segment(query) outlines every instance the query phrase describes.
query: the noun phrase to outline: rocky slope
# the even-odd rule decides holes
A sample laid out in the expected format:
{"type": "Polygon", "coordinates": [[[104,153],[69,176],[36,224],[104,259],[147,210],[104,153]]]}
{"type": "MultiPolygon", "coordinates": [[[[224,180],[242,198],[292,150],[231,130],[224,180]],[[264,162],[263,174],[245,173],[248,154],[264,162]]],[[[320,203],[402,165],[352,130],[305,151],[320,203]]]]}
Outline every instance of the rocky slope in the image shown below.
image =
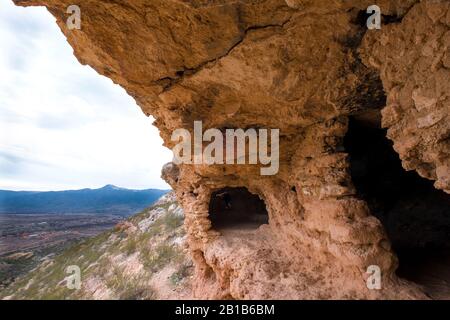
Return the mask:
{"type": "Polygon", "coordinates": [[[173,193],[169,193],[161,198],[156,204],[137,215],[119,224],[112,230],[76,245],[56,256],[47,257],[40,266],[5,289],[0,292],[0,298],[7,299],[185,299],[192,298],[191,285],[193,269],[192,262],[186,253],[185,238],[185,232],[183,226],[183,211],[177,204],[173,193]],[[81,286],[80,290],[67,288],[67,277],[71,275],[69,266],[79,266],[81,273],[81,286]]]}
{"type": "MultiPolygon", "coordinates": [[[[54,16],[78,59],[125,88],[147,115],[153,115],[166,146],[172,148],[171,133],[180,127],[193,131],[194,120],[202,121],[204,128],[276,128],[280,130],[280,171],[275,176],[260,176],[260,165],[167,165],[163,175],[173,188],[186,215],[185,224],[189,248],[195,267],[194,295],[203,298],[318,298],[409,299],[426,297],[420,287],[396,277],[398,261],[383,223],[396,204],[392,193],[400,193],[406,182],[383,168],[385,154],[396,151],[403,168],[432,181],[437,189],[450,193],[450,128],[448,119],[450,111],[450,70],[449,66],[450,2],[442,0],[376,0],[382,11],[382,30],[368,30],[366,9],[375,1],[363,0],[166,0],[106,1],[78,0],[82,15],[81,30],[68,30],[66,10],[73,0],[14,0],[19,5],[45,5],[54,16]],[[258,203],[253,196],[260,198],[268,216],[268,223],[256,229],[236,222],[226,229],[214,225],[214,216],[220,214],[220,200],[216,199],[225,190],[233,194],[232,204],[226,203],[227,208],[245,207],[243,203],[258,203]],[[381,131],[380,139],[386,139],[381,126],[388,130],[387,136],[395,144],[386,148],[380,142],[356,161],[351,161],[358,155],[350,153],[352,142],[366,138],[367,130],[360,130],[349,140],[351,122],[381,131]],[[371,159],[377,162],[375,177],[387,176],[390,187],[374,190],[355,182],[371,169],[371,159]],[[366,286],[367,268],[373,265],[380,267],[382,278],[381,290],[371,290],[366,286]]],[[[417,205],[410,195],[400,211],[407,212],[409,207],[425,208],[421,216],[432,215],[423,204],[417,205]]],[[[446,198],[438,206],[448,213],[446,198]]]]}

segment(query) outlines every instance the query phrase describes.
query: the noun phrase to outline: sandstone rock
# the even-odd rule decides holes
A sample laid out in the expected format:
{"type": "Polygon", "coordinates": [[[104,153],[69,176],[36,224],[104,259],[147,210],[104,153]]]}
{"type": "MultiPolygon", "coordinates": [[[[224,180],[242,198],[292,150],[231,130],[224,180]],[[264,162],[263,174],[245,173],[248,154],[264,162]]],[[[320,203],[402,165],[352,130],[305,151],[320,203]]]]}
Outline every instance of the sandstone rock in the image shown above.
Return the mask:
{"type": "MultiPolygon", "coordinates": [[[[383,116],[383,124],[389,128],[389,137],[393,140],[405,168],[418,171],[424,177],[439,179],[436,173],[436,168],[447,165],[450,160],[450,155],[448,151],[448,144],[450,104],[450,90],[449,86],[450,72],[447,66],[447,56],[450,49],[448,25],[445,21],[445,17],[449,16],[450,8],[450,3],[446,1],[424,1],[413,7],[400,23],[387,25],[378,33],[367,33],[362,48],[362,55],[364,63],[373,66],[371,61],[375,60],[380,62],[379,69],[385,90],[390,94],[394,89],[397,94],[390,96],[383,116]],[[402,148],[401,143],[413,139],[417,142],[410,148],[402,148]],[[431,154],[435,155],[433,159],[424,159],[431,154]],[[406,128],[417,128],[410,131],[406,128]],[[404,52],[403,56],[398,52],[404,52]]],[[[450,194],[450,186],[446,180],[438,180],[435,185],[450,194]]]]}
{"type": "MultiPolygon", "coordinates": [[[[170,137],[173,130],[180,128],[193,129],[194,120],[202,120],[205,128],[280,128],[280,170],[276,176],[261,177],[257,165],[165,165],[162,175],[174,189],[184,210],[189,249],[195,264],[195,294],[201,298],[265,299],[270,298],[323,298],[394,299],[425,298],[419,287],[395,277],[397,262],[381,223],[373,217],[364,201],[357,198],[350,174],[348,158],[342,146],[350,117],[382,113],[382,124],[386,127],[405,168],[418,171],[421,175],[436,180],[436,187],[450,193],[449,170],[449,93],[448,44],[445,40],[450,26],[449,2],[388,0],[378,1],[384,15],[395,16],[400,22],[383,25],[381,30],[368,31],[360,16],[372,2],[363,0],[340,1],[310,0],[239,0],[106,1],[78,0],[82,13],[82,30],[68,30],[65,23],[68,0],[14,0],[19,5],[45,5],[54,16],[80,62],[89,65],[126,89],[147,115],[153,115],[166,147],[174,147],[170,137]],[[244,187],[264,201],[270,223],[255,230],[214,230],[210,218],[210,200],[215,191],[235,187],[244,187]],[[367,289],[365,273],[369,265],[379,265],[383,271],[382,291],[367,289]]],[[[365,117],[368,123],[377,127],[376,117],[365,117]]]]}
{"type": "Polygon", "coordinates": [[[178,182],[180,172],[178,166],[173,163],[168,163],[164,165],[162,169],[162,178],[168,182],[169,184],[174,185],[178,182]]]}

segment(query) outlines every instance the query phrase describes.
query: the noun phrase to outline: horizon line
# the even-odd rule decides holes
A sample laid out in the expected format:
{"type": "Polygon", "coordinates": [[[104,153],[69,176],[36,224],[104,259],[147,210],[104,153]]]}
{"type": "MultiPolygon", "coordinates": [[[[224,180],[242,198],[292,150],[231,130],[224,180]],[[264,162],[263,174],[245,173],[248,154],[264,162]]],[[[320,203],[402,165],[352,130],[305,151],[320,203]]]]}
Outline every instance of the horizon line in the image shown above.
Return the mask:
{"type": "Polygon", "coordinates": [[[6,189],[0,188],[0,191],[17,192],[57,192],[72,191],[93,190],[97,190],[109,188],[114,188],[120,190],[141,191],[151,190],[170,191],[174,189],[170,188],[168,189],[156,188],[152,188],[152,187],[140,189],[129,188],[121,187],[111,184],[107,184],[101,187],[89,187],[74,189],[49,190],[24,190],[26,189],[16,190],[6,189]]]}

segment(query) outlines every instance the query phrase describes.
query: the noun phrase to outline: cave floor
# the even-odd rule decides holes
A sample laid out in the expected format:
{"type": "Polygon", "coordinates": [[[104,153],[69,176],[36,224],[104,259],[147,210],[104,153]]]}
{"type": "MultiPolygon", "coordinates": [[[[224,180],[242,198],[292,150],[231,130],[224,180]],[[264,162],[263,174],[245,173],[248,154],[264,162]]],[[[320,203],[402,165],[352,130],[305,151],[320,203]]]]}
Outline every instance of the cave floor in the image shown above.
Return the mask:
{"type": "Polygon", "coordinates": [[[400,266],[397,272],[399,276],[410,281],[412,281],[421,286],[425,292],[431,299],[444,300],[450,299],[450,249],[442,249],[438,250],[422,249],[419,250],[415,249],[408,251],[400,251],[398,255],[400,259],[400,266]]]}
{"type": "MultiPolygon", "coordinates": [[[[419,285],[429,298],[437,300],[446,300],[450,299],[450,249],[433,249],[422,249],[400,250],[397,253],[400,261],[400,265],[397,271],[398,276],[419,285]]],[[[271,247],[276,251],[275,241],[269,236],[270,232],[261,233],[262,230],[258,230],[260,225],[256,223],[246,223],[235,226],[225,226],[219,230],[221,234],[222,241],[229,243],[239,244],[236,248],[257,248],[271,247]]],[[[263,230],[268,227],[264,225],[263,230]]]]}

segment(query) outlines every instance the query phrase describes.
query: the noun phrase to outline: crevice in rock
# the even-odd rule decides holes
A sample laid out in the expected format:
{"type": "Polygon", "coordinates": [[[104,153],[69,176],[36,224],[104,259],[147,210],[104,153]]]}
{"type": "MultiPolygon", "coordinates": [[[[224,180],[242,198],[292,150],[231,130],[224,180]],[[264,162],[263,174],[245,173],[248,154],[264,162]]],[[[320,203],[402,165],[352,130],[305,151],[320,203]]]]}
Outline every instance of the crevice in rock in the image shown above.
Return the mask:
{"type": "Polygon", "coordinates": [[[250,193],[245,187],[234,188],[226,187],[212,193],[209,206],[209,216],[213,230],[234,229],[257,229],[260,225],[268,223],[268,213],[264,201],[257,195],[250,193]]]}
{"type": "Polygon", "coordinates": [[[189,68],[185,67],[181,70],[176,71],[176,77],[166,77],[156,80],[155,83],[163,87],[163,92],[170,90],[173,86],[183,80],[187,76],[191,76],[199,72],[205,67],[210,64],[215,63],[221,59],[227,56],[238,46],[244,41],[247,36],[249,32],[269,28],[284,28],[284,26],[292,20],[292,16],[285,21],[280,24],[275,24],[259,25],[251,26],[245,29],[241,37],[223,54],[219,56],[209,60],[203,62],[193,68],[189,68]]]}
{"type": "Polygon", "coordinates": [[[450,298],[450,196],[433,187],[433,182],[422,178],[414,171],[407,172],[403,169],[398,155],[393,148],[392,142],[386,138],[386,132],[373,122],[367,122],[357,118],[351,118],[349,122],[349,129],[344,142],[346,150],[349,154],[351,176],[359,196],[366,201],[373,215],[381,221],[385,228],[394,250],[399,258],[399,264],[398,275],[425,287],[425,292],[434,298],[450,298]]]}
{"type": "Polygon", "coordinates": [[[339,102],[343,109],[349,114],[353,115],[370,110],[379,110],[386,106],[386,97],[381,79],[378,71],[368,67],[362,62],[359,51],[363,39],[368,30],[366,23],[370,15],[363,11],[355,11],[351,22],[356,28],[356,32],[343,39],[335,39],[347,50],[348,59],[348,63],[342,71],[342,76],[345,76],[349,73],[353,73],[358,79],[354,89],[349,95],[344,95],[339,102]]]}

